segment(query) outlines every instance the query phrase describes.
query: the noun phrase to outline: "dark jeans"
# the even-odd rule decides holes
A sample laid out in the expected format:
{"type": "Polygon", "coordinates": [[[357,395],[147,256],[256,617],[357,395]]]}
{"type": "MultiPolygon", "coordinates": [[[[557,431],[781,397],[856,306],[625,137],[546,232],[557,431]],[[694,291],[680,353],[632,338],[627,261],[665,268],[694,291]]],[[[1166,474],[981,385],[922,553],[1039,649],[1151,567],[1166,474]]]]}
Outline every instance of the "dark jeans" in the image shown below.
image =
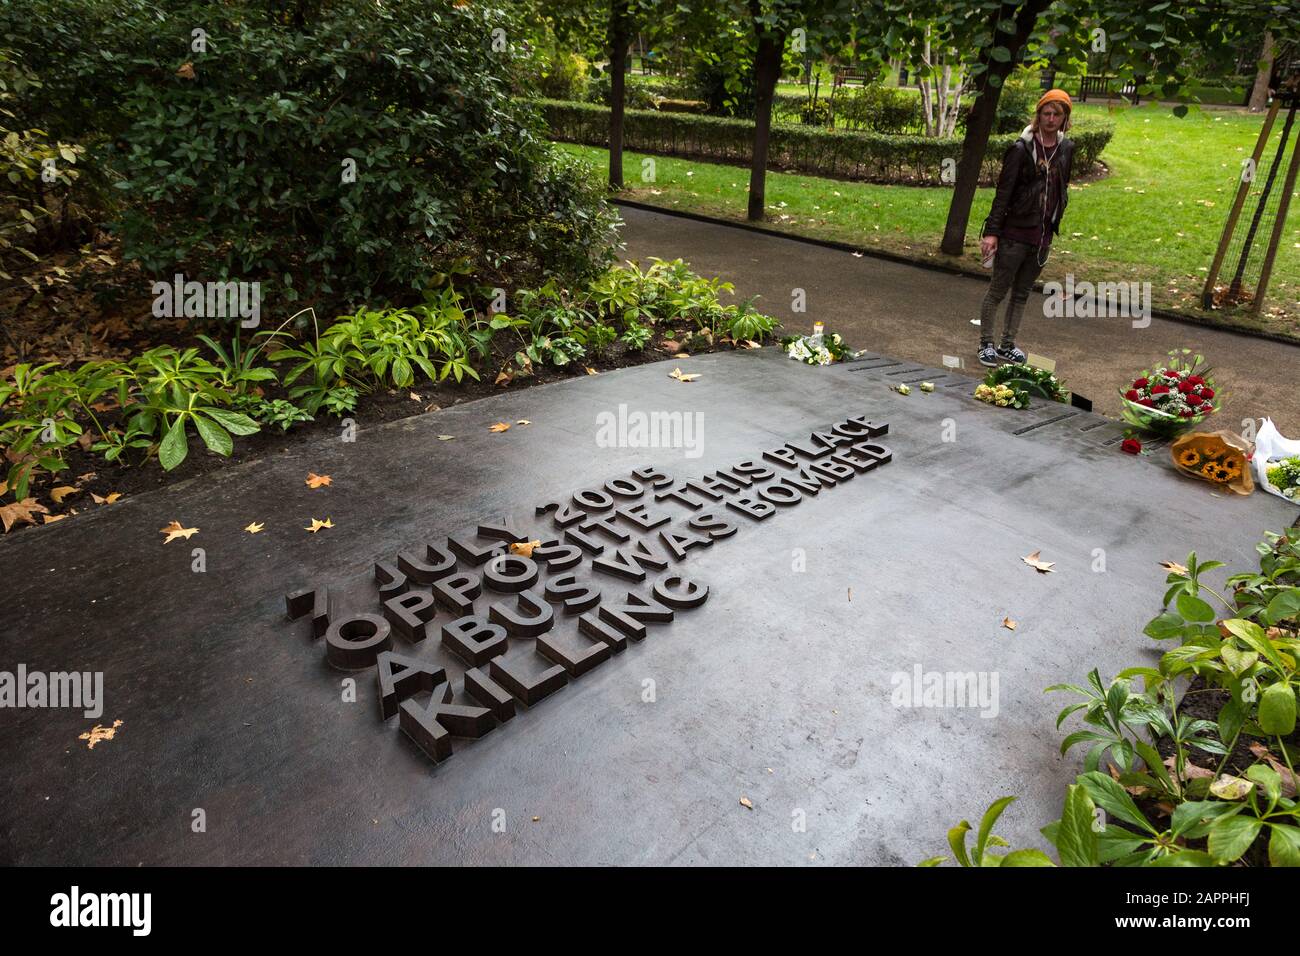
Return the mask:
{"type": "Polygon", "coordinates": [[[992,280],[982,304],[980,318],[980,335],[981,345],[995,342],[996,311],[1010,290],[1011,296],[1006,311],[1004,328],[1000,344],[1004,348],[1013,345],[1020,325],[1026,303],[1034,283],[1042,268],[1038,263],[1038,249],[1036,245],[1012,239],[1000,239],[994,262],[992,280]]]}

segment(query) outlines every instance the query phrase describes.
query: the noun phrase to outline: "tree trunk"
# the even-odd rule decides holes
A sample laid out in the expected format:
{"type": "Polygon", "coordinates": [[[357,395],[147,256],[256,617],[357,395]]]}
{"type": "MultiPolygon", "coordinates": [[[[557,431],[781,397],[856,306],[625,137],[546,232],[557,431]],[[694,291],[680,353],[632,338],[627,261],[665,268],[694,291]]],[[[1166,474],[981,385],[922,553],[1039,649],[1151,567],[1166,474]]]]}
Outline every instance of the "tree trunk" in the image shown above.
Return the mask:
{"type": "Polygon", "coordinates": [[[609,185],[611,189],[623,189],[623,136],[626,80],[625,73],[630,42],[630,27],[627,16],[626,0],[613,0],[609,30],[611,94],[609,140],[609,185]]]}
{"type": "Polygon", "coordinates": [[[978,87],[979,92],[968,117],[961,155],[957,168],[957,177],[940,251],[949,255],[962,254],[971,209],[985,152],[995,119],[1003,83],[991,85],[989,76],[998,76],[1004,81],[1011,73],[1023,47],[1033,30],[1039,16],[1050,4],[1050,0],[1027,0],[1016,14],[1016,32],[1010,36],[996,30],[996,15],[992,22],[992,33],[999,39],[1006,38],[1003,44],[1012,54],[1006,63],[988,59],[988,70],[981,74],[978,87]]]}
{"type": "Polygon", "coordinates": [[[755,61],[755,91],[756,101],[755,126],[747,217],[749,221],[760,221],[764,218],[765,202],[765,176],[770,137],[771,115],[776,83],[779,77],[783,48],[783,36],[769,32],[765,32],[759,35],[755,61]]]}
{"type": "Polygon", "coordinates": [[[1250,111],[1257,112],[1264,110],[1268,101],[1269,83],[1273,66],[1274,54],[1274,40],[1271,32],[1266,31],[1264,37],[1260,60],[1264,64],[1257,68],[1257,73],[1248,103],[1250,111]]]}

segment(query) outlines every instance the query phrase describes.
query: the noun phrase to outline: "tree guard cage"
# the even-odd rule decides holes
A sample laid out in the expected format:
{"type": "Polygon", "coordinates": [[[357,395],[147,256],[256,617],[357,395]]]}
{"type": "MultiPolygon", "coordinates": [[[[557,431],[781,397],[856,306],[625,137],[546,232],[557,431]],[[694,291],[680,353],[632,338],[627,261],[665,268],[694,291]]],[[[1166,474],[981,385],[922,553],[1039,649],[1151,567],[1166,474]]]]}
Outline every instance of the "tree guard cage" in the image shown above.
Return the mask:
{"type": "Polygon", "coordinates": [[[1300,73],[1292,76],[1272,100],[1251,157],[1240,169],[1237,189],[1202,292],[1202,305],[1206,310],[1246,305],[1257,315],[1261,310],[1284,229],[1300,166],[1300,125],[1297,121],[1297,109],[1300,99],[1300,73]],[[1272,143],[1277,117],[1282,110],[1286,113],[1280,132],[1272,143]]]}

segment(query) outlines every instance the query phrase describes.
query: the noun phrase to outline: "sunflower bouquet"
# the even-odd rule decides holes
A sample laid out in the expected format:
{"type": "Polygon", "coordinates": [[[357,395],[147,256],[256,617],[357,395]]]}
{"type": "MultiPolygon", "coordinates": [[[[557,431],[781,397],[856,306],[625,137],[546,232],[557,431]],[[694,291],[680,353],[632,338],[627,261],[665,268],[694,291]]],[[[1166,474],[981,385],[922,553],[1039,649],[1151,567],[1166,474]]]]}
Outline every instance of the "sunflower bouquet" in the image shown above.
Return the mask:
{"type": "Polygon", "coordinates": [[[1212,433],[1202,432],[1192,433],[1176,439],[1171,446],[1171,454],[1176,468],[1184,474],[1223,486],[1239,494],[1251,494],[1254,486],[1248,464],[1249,444],[1238,435],[1226,430],[1212,433]]]}
{"type": "Polygon", "coordinates": [[[1126,389],[1119,390],[1124,402],[1122,413],[1126,421],[1158,436],[1170,438],[1196,425],[1217,409],[1220,403],[1214,381],[1200,354],[1193,356],[1188,348],[1169,352],[1165,361],[1141,372],[1126,389]]]}
{"type": "Polygon", "coordinates": [[[1070,394],[1053,373],[1022,363],[1006,363],[991,369],[974,393],[977,399],[1002,407],[1027,408],[1032,395],[1064,403],[1070,401],[1070,394]]]}

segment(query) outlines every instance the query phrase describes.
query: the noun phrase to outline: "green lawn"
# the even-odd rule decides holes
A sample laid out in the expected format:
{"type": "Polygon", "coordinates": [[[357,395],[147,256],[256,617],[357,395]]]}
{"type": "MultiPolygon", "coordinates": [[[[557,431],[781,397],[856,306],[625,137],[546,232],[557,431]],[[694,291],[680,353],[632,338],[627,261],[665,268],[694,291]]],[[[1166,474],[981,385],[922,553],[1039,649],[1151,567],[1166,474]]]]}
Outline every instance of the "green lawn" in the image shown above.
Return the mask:
{"type": "MultiPolygon", "coordinates": [[[[1117,124],[1114,138],[1103,155],[1111,175],[1073,185],[1063,228],[1042,278],[1059,280],[1072,271],[1078,281],[1150,280],[1155,306],[1198,313],[1200,292],[1240,174],[1242,160],[1249,155],[1262,123],[1261,116],[1232,111],[1192,109],[1181,119],[1159,104],[1113,108],[1079,105],[1076,116],[1109,116],[1117,124]]],[[[992,189],[979,190],[973,206],[967,253],[958,260],[937,252],[949,202],[945,189],[864,184],[770,171],[767,182],[768,225],[774,229],[979,268],[975,239],[992,200],[992,189]]],[[[742,221],[746,211],[748,182],[747,169],[655,156],[655,182],[641,183],[642,154],[625,155],[626,198],[742,221]]],[[[1300,199],[1293,199],[1263,314],[1257,322],[1250,314],[1213,313],[1216,321],[1246,327],[1260,327],[1300,339],[1300,199]]],[[[608,160],[604,149],[562,144],[562,148],[592,161],[602,176],[608,160]]]]}

